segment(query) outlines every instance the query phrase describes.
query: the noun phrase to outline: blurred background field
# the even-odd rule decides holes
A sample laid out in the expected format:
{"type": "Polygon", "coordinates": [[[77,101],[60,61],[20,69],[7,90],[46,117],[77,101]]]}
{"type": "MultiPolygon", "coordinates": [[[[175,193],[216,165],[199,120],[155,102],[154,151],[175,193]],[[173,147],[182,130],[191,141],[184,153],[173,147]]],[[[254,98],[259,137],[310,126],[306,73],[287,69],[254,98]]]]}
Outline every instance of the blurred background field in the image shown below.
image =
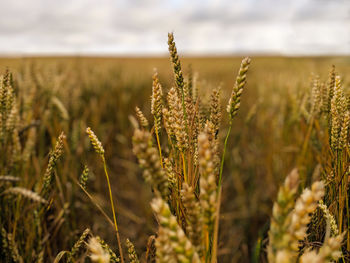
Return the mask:
{"type": "MultiPolygon", "coordinates": [[[[92,173],[87,188],[100,205],[109,211],[109,203],[102,164],[91,148],[84,129],[89,126],[94,130],[104,146],[114,195],[117,205],[120,232],[123,242],[127,237],[135,243],[138,255],[144,255],[148,236],[156,232],[156,223],[149,205],[152,190],[145,184],[133,153],[131,139],[133,132],[132,121],[135,115],[135,106],[139,106],[149,120],[151,119],[149,98],[152,90],[152,73],[157,69],[165,93],[174,85],[171,64],[167,57],[125,57],[121,58],[97,57],[28,57],[24,58],[0,58],[0,72],[4,73],[7,68],[13,73],[14,89],[23,112],[30,108],[30,114],[23,114],[20,123],[21,140],[25,140],[33,126],[36,130],[36,141],[29,165],[21,168],[26,176],[21,184],[31,188],[42,175],[46,167],[48,154],[60,132],[64,131],[67,137],[62,160],[58,162],[57,174],[60,179],[50,196],[53,203],[49,219],[51,229],[46,229],[50,234],[47,241],[50,245],[46,255],[51,259],[61,250],[69,249],[86,226],[102,237],[115,249],[112,228],[90,200],[75,183],[86,164],[92,173]]],[[[246,86],[238,115],[234,122],[233,132],[228,145],[223,178],[223,187],[220,221],[219,262],[233,262],[253,258],[257,245],[262,243],[268,230],[272,204],[276,197],[278,187],[290,170],[297,166],[310,178],[315,175],[315,169],[320,161],[313,152],[319,146],[317,141],[301,156],[301,151],[307,132],[307,122],[303,112],[306,96],[312,89],[312,79],[319,74],[321,82],[326,82],[332,65],[336,65],[336,72],[341,75],[345,91],[349,92],[350,57],[258,57],[253,56],[246,86]]],[[[222,90],[222,101],[223,123],[219,135],[222,143],[227,127],[226,107],[240,63],[241,57],[184,57],[182,61],[182,68],[186,76],[192,72],[194,86],[198,89],[204,101],[208,100],[212,89],[220,86],[222,90]]]]}

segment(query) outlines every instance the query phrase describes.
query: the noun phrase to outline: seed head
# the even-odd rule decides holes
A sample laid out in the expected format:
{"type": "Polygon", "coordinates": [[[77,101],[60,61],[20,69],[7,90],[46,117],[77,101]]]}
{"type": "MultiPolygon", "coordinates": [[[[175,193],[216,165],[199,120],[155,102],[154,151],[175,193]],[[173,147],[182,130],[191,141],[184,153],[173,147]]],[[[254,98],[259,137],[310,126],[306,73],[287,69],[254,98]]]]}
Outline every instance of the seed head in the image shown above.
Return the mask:
{"type": "Polygon", "coordinates": [[[215,220],[216,211],[217,207],[217,188],[216,183],[215,168],[213,160],[214,154],[211,147],[208,134],[203,132],[198,135],[199,157],[199,171],[201,176],[200,179],[200,200],[201,206],[203,210],[204,216],[204,223],[211,229],[215,220]]]}
{"type": "Polygon", "coordinates": [[[141,125],[144,129],[148,129],[149,125],[149,123],[147,119],[144,115],[142,111],[137,107],[135,107],[136,114],[137,118],[139,121],[141,125]]]}
{"type": "Polygon", "coordinates": [[[230,100],[229,101],[227,107],[227,112],[228,112],[230,116],[230,120],[232,120],[235,115],[236,115],[241,103],[241,97],[243,90],[244,87],[246,83],[247,73],[250,63],[250,58],[247,57],[242,60],[241,66],[238,72],[237,79],[236,77],[236,82],[233,88],[230,100]]]}
{"type": "Polygon", "coordinates": [[[89,178],[89,170],[86,164],[84,167],[84,169],[81,175],[80,174],[79,182],[81,186],[85,189],[86,189],[86,185],[89,178]]]}
{"type": "MultiPolygon", "coordinates": [[[[199,257],[193,246],[186,236],[182,229],[178,224],[176,218],[172,215],[168,205],[162,198],[156,198],[152,201],[151,205],[158,218],[160,226],[160,233],[162,233],[162,241],[158,242],[158,246],[156,241],[157,249],[160,244],[164,243],[163,240],[167,238],[167,239],[171,241],[167,244],[163,244],[168,246],[166,251],[164,251],[165,256],[171,259],[175,257],[177,262],[181,262],[183,263],[188,262],[199,263],[199,257]]],[[[159,258],[157,252],[157,260],[163,261],[159,258]]]]}
{"type": "Polygon", "coordinates": [[[35,202],[46,204],[48,202],[37,193],[28,189],[21,187],[12,187],[7,189],[1,193],[6,195],[9,194],[16,195],[20,195],[35,202]]]}
{"type": "Polygon", "coordinates": [[[174,119],[174,123],[172,125],[174,129],[175,134],[178,148],[183,152],[188,148],[188,136],[186,130],[186,121],[184,117],[181,101],[178,96],[174,87],[170,89],[170,90],[167,97],[170,110],[170,114],[172,115],[174,119]]]}
{"type": "Polygon", "coordinates": [[[297,169],[293,169],[291,173],[287,176],[283,185],[279,189],[276,202],[274,203],[273,208],[270,227],[269,233],[268,258],[269,262],[285,262],[281,259],[290,258],[292,255],[287,243],[290,238],[287,232],[288,227],[290,223],[290,214],[295,204],[295,195],[297,191],[299,183],[299,174],[297,169]]]}
{"type": "Polygon", "coordinates": [[[78,254],[80,249],[84,246],[84,243],[87,238],[91,233],[90,229],[88,227],[81,235],[72,248],[69,255],[69,260],[71,260],[75,258],[78,254]]]}
{"type": "Polygon", "coordinates": [[[202,246],[203,242],[202,237],[203,230],[202,227],[202,221],[201,208],[199,203],[194,193],[194,189],[185,182],[182,187],[181,194],[182,203],[183,203],[185,211],[185,215],[187,219],[186,232],[191,242],[195,247],[197,252],[202,255],[203,250],[202,246]]]}
{"type": "Polygon", "coordinates": [[[158,132],[159,132],[161,128],[162,112],[162,106],[163,108],[162,100],[163,92],[162,94],[162,89],[161,85],[159,81],[157,72],[155,72],[153,76],[152,94],[151,101],[151,113],[153,114],[155,123],[154,124],[157,131],[158,132]]]}
{"type": "Polygon", "coordinates": [[[213,90],[212,94],[211,95],[210,114],[210,118],[209,119],[213,125],[215,133],[215,137],[216,139],[219,131],[221,118],[221,114],[220,95],[220,91],[221,91],[220,87],[218,88],[213,90]]]}
{"type": "Polygon", "coordinates": [[[95,151],[97,153],[101,155],[102,157],[104,154],[104,149],[101,142],[99,140],[95,134],[91,129],[89,126],[86,130],[86,132],[88,135],[95,151]]]}
{"type": "Polygon", "coordinates": [[[52,184],[53,175],[54,169],[56,166],[57,162],[61,156],[63,152],[63,142],[66,137],[64,133],[62,132],[59,136],[53,151],[50,154],[48,165],[43,179],[43,191],[45,195],[49,190],[52,184]]]}
{"type": "Polygon", "coordinates": [[[184,80],[183,74],[181,70],[181,66],[179,58],[177,53],[177,49],[174,41],[174,37],[173,33],[168,33],[168,44],[170,56],[170,59],[173,65],[173,68],[174,72],[177,91],[178,95],[182,97],[183,96],[184,80]]]}
{"type": "Polygon", "coordinates": [[[300,258],[300,263],[315,263],[332,262],[336,262],[342,255],[341,248],[342,242],[344,238],[344,234],[341,234],[334,237],[326,238],[326,239],[321,247],[317,253],[315,250],[309,250],[304,253],[300,258]]]}
{"type": "Polygon", "coordinates": [[[130,240],[128,239],[126,239],[126,243],[128,250],[128,254],[130,262],[131,263],[139,263],[139,260],[135,250],[134,246],[130,240]]]}
{"type": "Polygon", "coordinates": [[[339,234],[338,227],[336,221],[334,217],[331,213],[328,208],[324,203],[322,200],[320,200],[318,206],[321,210],[322,211],[325,218],[326,218],[327,222],[329,222],[330,226],[331,234],[333,236],[335,236],[339,234]]]}
{"type": "Polygon", "coordinates": [[[232,92],[231,97],[227,106],[227,112],[229,113],[230,119],[231,121],[236,114],[240,106],[240,101],[243,90],[246,83],[246,74],[248,70],[251,60],[247,57],[242,60],[242,61],[236,80],[236,82],[233,88],[232,92]]]}
{"type": "Polygon", "coordinates": [[[140,166],[144,169],[143,175],[145,179],[154,189],[158,191],[162,194],[163,198],[167,199],[169,193],[168,180],[167,176],[165,172],[160,165],[160,162],[158,152],[156,148],[152,146],[151,135],[148,131],[136,129],[134,133],[133,140],[133,149],[134,153],[138,158],[140,166]]]}
{"type": "Polygon", "coordinates": [[[327,112],[329,112],[331,107],[331,102],[333,98],[334,94],[335,84],[335,79],[336,75],[335,71],[335,67],[333,64],[332,67],[329,73],[328,86],[328,101],[327,112]]]}
{"type": "Polygon", "coordinates": [[[110,255],[103,249],[101,245],[95,237],[91,237],[88,243],[88,248],[91,254],[90,255],[92,262],[101,263],[109,263],[110,261],[110,255]]]}

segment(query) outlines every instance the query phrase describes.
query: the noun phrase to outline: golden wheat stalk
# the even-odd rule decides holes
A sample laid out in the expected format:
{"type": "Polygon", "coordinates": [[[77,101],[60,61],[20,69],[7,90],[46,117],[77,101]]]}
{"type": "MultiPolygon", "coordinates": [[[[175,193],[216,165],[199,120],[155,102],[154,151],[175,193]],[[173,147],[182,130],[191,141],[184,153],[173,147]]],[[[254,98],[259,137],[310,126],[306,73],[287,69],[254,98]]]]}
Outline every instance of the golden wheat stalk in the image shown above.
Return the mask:
{"type": "Polygon", "coordinates": [[[89,126],[86,130],[86,134],[87,133],[94,148],[95,152],[99,154],[102,160],[105,174],[109,191],[109,194],[112,211],[117,240],[118,244],[119,251],[121,258],[122,263],[124,263],[123,253],[120,239],[115,210],[114,205],[113,197],[111,188],[110,181],[107,169],[107,166],[104,155],[104,149],[101,142],[99,140],[95,134],[91,129],[89,126]]]}

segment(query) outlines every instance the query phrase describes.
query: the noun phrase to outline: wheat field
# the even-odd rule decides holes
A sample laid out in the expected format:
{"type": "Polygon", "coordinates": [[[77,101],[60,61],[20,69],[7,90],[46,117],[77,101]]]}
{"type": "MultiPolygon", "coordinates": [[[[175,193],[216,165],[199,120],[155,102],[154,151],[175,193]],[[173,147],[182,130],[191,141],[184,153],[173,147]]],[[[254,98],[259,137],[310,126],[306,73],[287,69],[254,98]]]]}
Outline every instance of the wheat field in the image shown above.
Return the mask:
{"type": "Polygon", "coordinates": [[[349,207],[350,155],[348,130],[350,123],[350,57],[183,57],[176,47],[173,36],[168,34],[169,57],[129,57],[36,57],[0,59],[0,194],[0,262],[308,262],[348,262],[350,258],[350,211],[349,207]]]}

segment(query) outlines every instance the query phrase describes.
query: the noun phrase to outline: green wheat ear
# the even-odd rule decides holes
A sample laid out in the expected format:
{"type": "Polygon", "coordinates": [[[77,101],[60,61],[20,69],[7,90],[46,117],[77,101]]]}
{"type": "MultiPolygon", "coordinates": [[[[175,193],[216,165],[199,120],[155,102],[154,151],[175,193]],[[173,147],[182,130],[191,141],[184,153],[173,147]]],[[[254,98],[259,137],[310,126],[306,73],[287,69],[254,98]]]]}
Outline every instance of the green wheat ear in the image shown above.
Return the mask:
{"type": "Polygon", "coordinates": [[[62,132],[59,136],[55,146],[53,150],[50,154],[48,165],[45,172],[43,179],[43,186],[42,190],[43,196],[47,195],[52,186],[53,179],[54,175],[54,170],[57,164],[57,162],[62,155],[63,151],[63,144],[64,140],[66,137],[64,133],[62,132]]]}

